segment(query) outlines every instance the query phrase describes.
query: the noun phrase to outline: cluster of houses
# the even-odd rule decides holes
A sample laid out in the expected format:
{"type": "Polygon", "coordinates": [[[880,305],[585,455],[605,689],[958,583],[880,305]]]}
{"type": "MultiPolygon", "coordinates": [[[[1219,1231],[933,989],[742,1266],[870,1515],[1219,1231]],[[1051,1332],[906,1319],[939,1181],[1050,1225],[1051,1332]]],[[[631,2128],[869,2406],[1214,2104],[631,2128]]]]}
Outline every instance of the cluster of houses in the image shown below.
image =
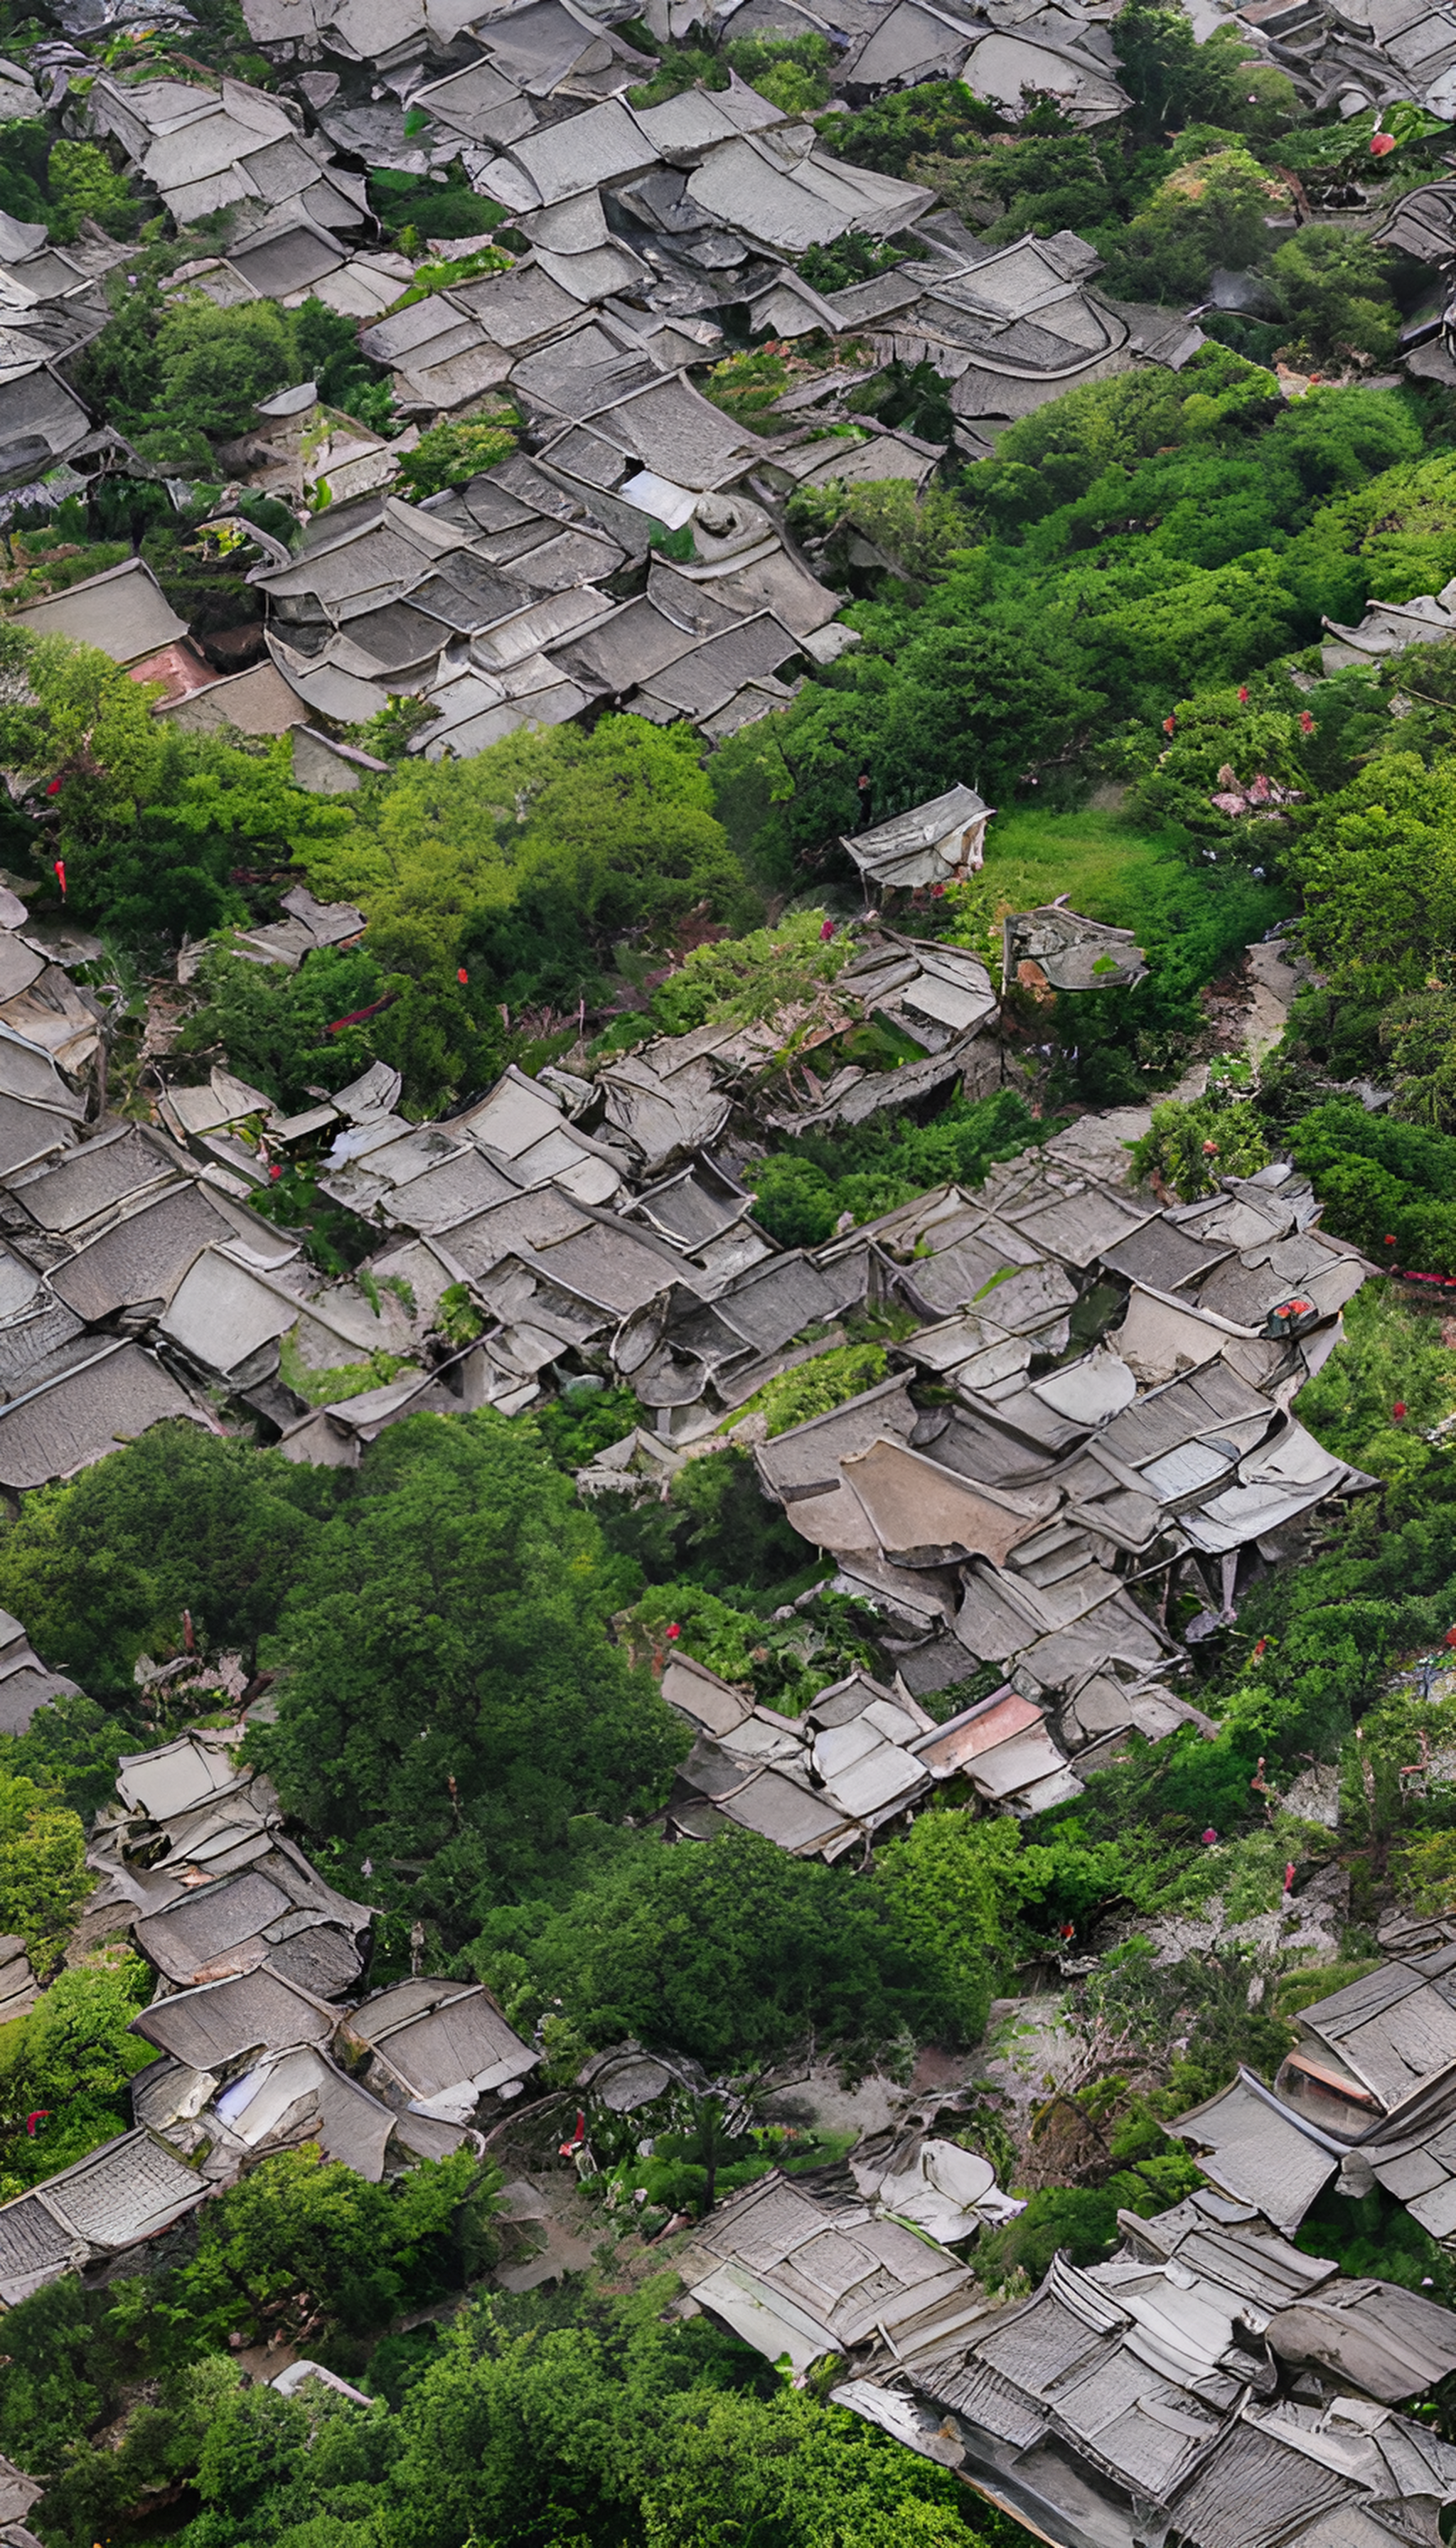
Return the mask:
{"type": "MultiPolygon", "coordinates": [[[[929,2239],[890,2179],[891,2207],[853,2184],[823,2193],[779,2175],[754,2183],[710,2215],[676,2261],[694,2305],[804,2377],[816,2363],[831,2369],[833,2400],[952,2471],[993,2505],[1061,2548],[1144,2548],[1149,2541],[1224,2548],[1245,2541],[1369,2548],[1438,2548],[1440,2519],[1456,2494],[1456,2451],[1415,2409],[1456,2367],[1456,2316],[1424,2294],[1373,2278],[1345,2276],[1333,2259],[1296,2247],[1255,2204],[1202,2189],[1156,2217],[1121,2214],[1122,2244],[1107,2263],[1080,2270],[1059,2254],[1030,2298],[998,2301],[955,2254],[929,2239]]],[[[900,2157],[901,2178],[934,2170],[944,2149],[964,2163],[972,2154],[916,2133],[900,2157]]]]}
{"type": "Polygon", "coordinates": [[[1162,2214],[1119,2213],[1121,2244],[1108,2262],[1079,2270],[1061,2253],[1028,2298],[988,2292],[973,2274],[975,2235],[1005,2218],[985,2160],[936,2133],[956,2118],[922,2114],[809,2179],[764,2178],[726,2201],[700,2225],[676,2260],[694,2306],[805,2378],[817,2364],[835,2378],[834,2399],[946,2468],[1055,2548],[1227,2547],[1245,2540],[1337,2548],[1439,2548],[1456,2499],[1456,2455],[1430,2406],[1456,2368],[1456,2320],[1426,2276],[1420,2288],[1343,2271],[1302,2225],[1326,2188],[1356,2200],[1379,2187],[1447,2249],[1456,2227],[1456,1947],[1441,1920],[1432,1935],[1299,2014],[1299,2039],[1271,2087],[1244,2069],[1225,2092],[1165,2128],[1195,2155],[1206,2182],[1162,2214]]]}
{"type": "MultiPolygon", "coordinates": [[[[346,738],[403,695],[427,707],[412,749],[466,758],[508,733],[624,706],[663,723],[688,718],[711,744],[787,700],[802,678],[854,641],[786,526],[792,494],[872,479],[924,486],[943,447],[850,410],[846,399],[890,363],[932,363],[948,383],[961,455],[985,457],[997,427],[1071,387],[1150,360],[1182,363],[1202,339],[1179,316],[1116,306],[1088,290],[1099,260],[1070,232],[988,250],[923,187],[855,166],[742,81],[633,108],[653,61],[564,0],[534,0],[452,38],[445,76],[423,61],[404,107],[362,110],[391,135],[358,131],[362,113],[308,101],[332,75],[305,74],[304,101],[234,81],[93,79],[84,116],[180,227],[225,223],[227,242],[178,265],[167,288],[229,308],[264,298],[293,309],[312,296],[353,318],[409,428],[392,439],[329,408],[305,381],[262,403],[253,431],[217,454],[229,476],[212,531],[248,566],[252,617],[197,637],[137,558],[19,609],[20,625],[95,645],[159,690],[157,712],[193,729],[293,735],[298,777],[326,791],[354,787],[372,765],[346,738]],[[360,176],[334,156],[334,143],[369,166],[463,161],[520,247],[509,262],[420,292],[410,259],[380,246],[360,176]],[[743,330],[832,348],[755,429],[706,397],[698,382],[743,330]],[[413,501],[399,488],[399,466],[430,424],[498,413],[517,422],[526,445],[463,486],[413,501]],[[846,235],[900,244],[890,270],[828,294],[798,276],[793,259],[846,235]],[[301,525],[286,543],[236,510],[248,492],[285,499],[301,525]]],[[[0,377],[0,474],[15,505],[81,491],[98,469],[164,477],[85,408],[66,370],[108,318],[108,283],[129,252],[98,232],[66,252],[8,217],[0,235],[14,361],[0,377]]],[[[994,35],[990,52],[1028,53],[1020,69],[1036,85],[1037,46],[994,35]]],[[[883,84],[870,53],[864,92],[883,84]]]]}
{"type": "MultiPolygon", "coordinates": [[[[975,1192],[946,1185],[807,1249],[774,1242],[743,1178],[742,1121],[818,1126],[999,1080],[998,990],[973,955],[871,925],[817,1000],[786,1069],[780,1023],[715,1024],[605,1055],[592,1074],[508,1071],[488,1093],[429,1125],[399,1113],[400,1076],[385,1064],[294,1117],[227,1070],[165,1090],[155,1123],[79,1120],[84,1104],[49,1053],[0,1023],[0,1485],[13,1495],[67,1477],[160,1419],[252,1422],[292,1460],[351,1466],[385,1427],[426,1411],[526,1410],[545,1393],[629,1386],[638,1421],[581,1473],[584,1494],[660,1494],[685,1461],[730,1441],[753,1453],[760,1485],[839,1586],[876,1613],[889,1677],[827,1689],[799,1724],[767,1713],[683,1660],[665,1686],[696,1736],[669,1812],[676,1838],[746,1824],[802,1853],[840,1857],[954,1775],[988,1809],[1032,1814],[1065,1797],[1135,1730],[1153,1740],[1198,1717],[1177,1691],[1193,1640],[1232,1616],[1247,1581],[1298,1546],[1322,1506],[1369,1485],[1300,1425],[1293,1402],[1338,1340],[1341,1309],[1371,1270],[1355,1249],[1320,1232],[1310,1184],[1280,1164],[1178,1207],[1136,1188],[1122,1119],[1086,1118],[996,1168],[975,1192]],[[359,1222],[365,1260],[347,1279],[319,1274],[296,1234],[251,1209],[286,1161],[308,1155],[322,1195],[359,1222]],[[866,1333],[885,1338],[890,1375],[846,1403],[773,1437],[756,1402],[773,1382],[866,1333]],[[838,1038],[874,1018],[892,1023],[918,1053],[895,1069],[828,1068],[838,1038]]],[[[867,877],[961,871],[978,861],[987,808],[962,789],[847,844],[867,877]]],[[[1142,971],[1132,940],[1055,906],[1008,921],[1004,979],[1046,984],[1142,971]]],[[[361,915],[299,890],[243,951],[285,964],[357,933],[361,915]]],[[[48,1689],[31,1667],[0,1679],[0,1710],[17,1730],[48,1689]]],[[[24,926],[0,938],[0,962],[41,964],[24,926]]]]}
{"type": "MultiPolygon", "coordinates": [[[[480,1985],[417,1975],[360,1997],[373,1913],[326,1884],[285,1833],[276,1790],[236,1758],[245,1725],[196,1729],[120,1764],[117,1802],[97,1819],[88,1855],[97,1882],[84,1910],[86,1936],[127,1938],[157,1975],[156,1995],[132,2026],[156,2056],[131,2080],[134,2128],[0,2208],[0,2307],[9,2308],[69,2271],[110,2272],[266,2155],[309,2141],[373,2182],[418,2159],[447,2156],[507,2113],[539,2062],[480,1985]]],[[[34,2001],[34,1982],[11,2013],[34,2001]]]]}
{"type": "MultiPolygon", "coordinates": [[[[930,365],[946,383],[957,453],[986,457],[1001,426],[1071,388],[1149,362],[1181,367],[1202,340],[1195,319],[1099,294],[1097,252],[1068,230],[988,247],[922,185],[857,165],[831,148],[833,119],[789,115],[740,78],[634,106],[656,69],[612,9],[544,0],[469,15],[453,0],[412,1],[384,20],[362,0],[253,0],[243,14],[279,84],[204,78],[195,64],[119,68],[112,10],[101,59],[72,0],[73,34],[0,69],[0,116],[44,116],[101,142],[191,249],[165,287],[227,308],[314,299],[352,320],[406,429],[390,436],[328,407],[305,380],[262,402],[250,431],[214,451],[225,485],[210,534],[248,572],[247,611],[235,627],[193,630],[138,558],[19,609],[21,624],[97,646],[158,690],[157,713],[202,730],[292,736],[299,778],[325,791],[354,787],[373,765],[350,736],[402,696],[425,703],[411,749],[466,758],[507,733],[623,706],[664,723],[688,718],[710,745],[772,709],[854,639],[788,529],[788,497],[867,480],[924,486],[944,447],[861,410],[854,394],[891,365],[930,365]],[[387,248],[367,195],[371,171],[461,183],[482,197],[480,236],[387,248]],[[433,423],[496,417],[516,427],[522,447],[464,486],[412,500],[399,467],[433,423]],[[774,344],[818,349],[770,410],[748,424],[709,395],[713,364],[767,332],[774,344]],[[807,254],[849,239],[877,272],[826,291],[798,271],[807,254]],[[250,494],[283,498],[300,529],[282,540],[240,511],[250,494]]],[[[165,480],[184,508],[194,493],[181,464],[143,459],[77,392],[76,360],[105,325],[131,251],[86,221],[75,245],[53,246],[43,226],[0,215],[0,507],[6,515],[87,490],[99,473],[165,480]]],[[[932,9],[910,0],[854,0],[845,26],[781,0],[743,0],[722,22],[733,35],[828,35],[836,111],[951,75],[1012,112],[1046,95],[1088,129],[1123,111],[1107,5],[932,9]]]]}
{"type": "MultiPolygon", "coordinates": [[[[1355,1250],[1319,1232],[1309,1185],[1284,1167],[1225,1181],[1206,1204],[1162,1209],[1078,1155],[1077,1129],[992,1172],[974,1196],[943,1188],[798,1261],[859,1301],[907,1307],[923,1323],[890,1347],[892,1375],[856,1398],[771,1438],[749,1417],[761,1487],[833,1565],[835,1586],[871,1605],[894,1680],[886,1688],[859,1677],[821,1692],[804,1718],[787,1724],[682,1657],[668,1667],[662,1687],[698,1737],[680,1774],[669,1822],[683,1839],[743,1824],[801,1854],[837,1858],[957,1776],[989,1810],[1035,1813],[1071,1795],[1136,1731],[1152,1742],[1200,1716],[1176,1690],[1192,1638],[1232,1616],[1242,1584],[1296,1548],[1320,1505],[1371,1484],[1319,1445],[1292,1412],[1297,1392],[1337,1342],[1340,1311],[1370,1270],[1355,1250]]],[[[586,1487],[649,1485],[663,1468],[662,1436],[680,1419],[690,1350],[702,1405],[707,1349],[733,1341],[737,1299],[755,1297],[750,1275],[659,1346],[678,1387],[654,1443],[644,1429],[584,1473],[586,1487]]],[[[656,1394],[649,1362],[632,1379],[650,1406],[656,1394]]]]}

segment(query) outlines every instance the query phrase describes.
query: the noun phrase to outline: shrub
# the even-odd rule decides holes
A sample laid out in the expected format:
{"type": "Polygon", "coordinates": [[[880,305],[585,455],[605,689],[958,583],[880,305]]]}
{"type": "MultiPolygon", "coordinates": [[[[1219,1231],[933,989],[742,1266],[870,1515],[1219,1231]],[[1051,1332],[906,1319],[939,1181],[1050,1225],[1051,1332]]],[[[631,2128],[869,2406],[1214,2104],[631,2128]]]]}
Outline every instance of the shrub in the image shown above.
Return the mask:
{"type": "Polygon", "coordinates": [[[1381,363],[1393,356],[1401,321],[1389,285],[1390,259],[1371,238],[1328,225],[1309,224],[1277,248],[1270,265],[1270,281],[1295,340],[1292,350],[1305,360],[1344,362],[1357,355],[1381,363]]]}
{"type": "Polygon", "coordinates": [[[1249,1176],[1268,1163],[1270,1153],[1264,1125],[1250,1103],[1222,1101],[1216,1096],[1189,1103],[1169,1100],[1153,1108],[1150,1132],[1138,1143],[1132,1156],[1138,1177],[1158,1175],[1175,1190],[1180,1200],[1186,1203],[1215,1192],[1224,1176],[1249,1176]]]}
{"type": "Polygon", "coordinates": [[[1105,245],[1105,284],[1114,294],[1138,301],[1173,302],[1202,298],[1214,266],[1246,267],[1261,255],[1267,244],[1266,216],[1288,200],[1288,189],[1269,176],[1247,150],[1230,143],[1185,161],[1160,183],[1147,205],[1122,228],[1107,235],[1105,245]]]}
{"type": "Polygon", "coordinates": [[[438,423],[422,435],[416,449],[401,458],[400,481],[406,495],[416,500],[447,488],[462,486],[509,456],[516,448],[515,437],[504,422],[479,418],[459,423],[438,423]]]}

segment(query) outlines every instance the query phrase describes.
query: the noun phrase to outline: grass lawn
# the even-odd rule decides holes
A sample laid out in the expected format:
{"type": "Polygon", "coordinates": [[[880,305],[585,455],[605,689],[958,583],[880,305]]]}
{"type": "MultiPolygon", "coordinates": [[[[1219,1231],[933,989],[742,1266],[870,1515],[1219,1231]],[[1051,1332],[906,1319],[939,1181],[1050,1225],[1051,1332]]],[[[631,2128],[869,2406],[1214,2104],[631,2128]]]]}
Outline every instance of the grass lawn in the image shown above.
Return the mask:
{"type": "Polygon", "coordinates": [[[1192,866],[1179,849],[1185,837],[1175,826],[1146,830],[1118,812],[1090,808],[1064,813],[1018,807],[996,817],[987,831],[984,868],[978,877],[956,892],[953,937],[968,944],[999,934],[999,915],[1067,897],[1072,908],[1104,923],[1135,930],[1145,950],[1191,934],[1209,940],[1209,960],[1217,965],[1230,941],[1250,943],[1295,907],[1295,896],[1276,886],[1256,883],[1242,869],[1192,866]]]}

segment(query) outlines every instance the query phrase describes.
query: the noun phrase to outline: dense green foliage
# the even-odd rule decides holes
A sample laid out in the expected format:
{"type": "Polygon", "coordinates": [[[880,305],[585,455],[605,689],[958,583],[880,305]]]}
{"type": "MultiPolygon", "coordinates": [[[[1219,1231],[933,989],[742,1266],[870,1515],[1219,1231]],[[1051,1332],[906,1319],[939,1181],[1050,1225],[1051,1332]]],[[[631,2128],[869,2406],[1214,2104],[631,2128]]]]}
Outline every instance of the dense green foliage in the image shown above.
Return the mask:
{"type": "Polygon", "coordinates": [[[934,1186],[953,1183],[978,1186],[994,1160],[1013,1158],[1042,1136],[1024,1101],[1010,1091],[974,1105],[958,1094],[925,1126],[902,1114],[887,1112],[841,1135],[800,1135],[791,1150],[771,1153],[746,1172],[756,1195],[756,1217],[785,1246],[817,1246],[830,1236],[844,1214],[855,1224],[868,1222],[934,1186]]]}
{"type": "Polygon", "coordinates": [[[149,715],[149,693],[97,650],[0,628],[0,665],[10,677],[0,717],[0,749],[55,817],[47,845],[65,861],[69,901],[78,915],[143,943],[160,933],[176,939],[248,916],[247,899],[235,871],[260,861],[266,867],[338,832],[337,809],[292,784],[286,742],[242,748],[211,735],[191,734],[149,715]]]}
{"type": "Polygon", "coordinates": [[[20,221],[45,223],[52,241],[62,246],[75,241],[84,220],[94,221],[115,239],[134,238],[143,212],[141,203],[102,146],[95,142],[54,136],[41,121],[15,120],[4,125],[4,144],[0,159],[0,210],[20,221]]]}
{"type": "Polygon", "coordinates": [[[343,1843],[355,1866],[365,1858],[409,1864],[412,1899],[456,1939],[469,1936],[486,1908],[549,1877],[553,1858],[567,1850],[572,1819],[650,1810],[685,1744],[680,1725],[605,1634],[615,1587],[599,1531],[528,1430],[487,1412],[448,1424],[425,1415],[384,1434],[339,1509],[312,1538],[282,1612],[275,1652],[287,1669],[278,1724],[259,1738],[264,1757],[304,1828],[343,1843]]]}
{"type": "Polygon", "coordinates": [[[113,318],[82,356],[78,379],[83,397],[122,430],[137,435],[159,433],[233,438],[254,425],[256,403],[291,385],[314,379],[324,401],[342,406],[353,391],[375,384],[377,375],[358,353],[356,324],[312,299],[291,311],[268,299],[222,308],[199,291],[164,294],[156,259],[149,258],[133,280],[117,280],[112,289],[113,318]]]}
{"type": "MultiPolygon", "coordinates": [[[[350,2344],[382,2328],[401,2307],[432,2300],[489,2261],[498,2174],[467,2153],[417,2166],[387,2184],[371,2184],[341,2163],[321,2164],[318,2148],[307,2146],[266,2157],[247,2177],[202,2209],[182,2252],[157,2270],[85,2292],[72,2280],[49,2286],[22,2304],[7,2324],[14,2350],[0,2368],[0,2444],[24,2465],[64,2470],[54,2508],[61,2537],[75,2515],[87,2520],[96,2498],[119,2510],[156,2479],[166,2426],[143,2419],[130,2433],[125,2466],[108,2478],[105,2454],[74,2449],[76,2433],[119,2407],[138,2375],[176,2383],[180,2374],[238,2339],[285,2338],[312,2321],[313,2339],[348,2360],[350,2344]]],[[[229,2365],[214,2362],[211,2383],[226,2390],[236,2381],[229,2365]]],[[[134,2037],[127,2049],[150,2057],[134,2037]]]]}
{"type": "Polygon", "coordinates": [[[183,1609],[190,1608],[204,1642],[215,1651],[239,1650],[250,1667],[261,1638],[269,1633],[335,1490],[332,1474],[293,1464],[242,1441],[218,1439],[189,1422],[154,1427],[119,1458],[90,1468],[72,1484],[28,1496],[17,1519],[0,1528],[0,1569],[6,1606],[27,1620],[39,1650],[100,1699],[118,1702],[132,1692],[134,1663],[143,1650],[161,1658],[181,1651],[183,1609]]]}
{"type": "Polygon", "coordinates": [[[87,1960],[60,1972],[29,2013],[0,2028],[0,2199],[9,2199],[130,2128],[132,2120],[125,2091],[128,2080],[153,2058],[152,2048],[127,2032],[132,2019],[150,1995],[153,1976],[137,1955],[87,1960]]]}
{"type": "MultiPolygon", "coordinates": [[[[164,2378],[156,2405],[133,2410],[121,2453],[83,2447],[49,2496],[54,2548],[80,2548],[168,2482],[190,2481],[197,2509],[178,2535],[189,2548],[228,2548],[237,2537],[336,2548],[455,2548],[466,2536],[546,2548],[566,2536],[602,2548],[648,2548],[666,2536],[691,2540],[720,2536],[727,2523],[779,2548],[964,2548],[969,2508],[956,2479],[852,2416],[775,2383],[755,2355],[699,2319],[687,2325],[663,2321],[670,2276],[623,2300],[489,2300],[470,2307],[440,2338],[408,2357],[408,2379],[363,2412],[312,2386],[295,2400],[243,2384],[236,2366],[216,2355],[164,2378]]],[[[58,2385],[104,2374],[133,2335],[129,2285],[92,2331],[68,2285],[25,2306],[39,2364],[55,2363],[58,2385]]]]}

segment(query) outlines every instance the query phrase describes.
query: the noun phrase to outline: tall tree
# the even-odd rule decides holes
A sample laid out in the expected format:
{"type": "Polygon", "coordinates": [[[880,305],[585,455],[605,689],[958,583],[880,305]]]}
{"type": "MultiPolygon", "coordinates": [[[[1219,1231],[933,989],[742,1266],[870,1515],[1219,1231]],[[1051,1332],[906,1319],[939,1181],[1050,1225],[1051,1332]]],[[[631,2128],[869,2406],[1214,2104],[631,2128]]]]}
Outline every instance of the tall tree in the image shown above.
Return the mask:
{"type": "Polygon", "coordinates": [[[553,1466],[532,1426],[486,1412],[445,1420],[425,1414],[390,1430],[366,1456],[354,1495],[312,1544],[273,1650],[286,1668],[278,1723],[260,1739],[289,1805],[312,1830],[341,1836],[352,1852],[413,1876],[415,1904],[454,1930],[496,1902],[538,1887],[566,1842],[569,1817],[652,1809],[686,1742],[679,1722],[606,1633],[616,1585],[597,1523],[576,1504],[572,1483],[553,1466]]]}

